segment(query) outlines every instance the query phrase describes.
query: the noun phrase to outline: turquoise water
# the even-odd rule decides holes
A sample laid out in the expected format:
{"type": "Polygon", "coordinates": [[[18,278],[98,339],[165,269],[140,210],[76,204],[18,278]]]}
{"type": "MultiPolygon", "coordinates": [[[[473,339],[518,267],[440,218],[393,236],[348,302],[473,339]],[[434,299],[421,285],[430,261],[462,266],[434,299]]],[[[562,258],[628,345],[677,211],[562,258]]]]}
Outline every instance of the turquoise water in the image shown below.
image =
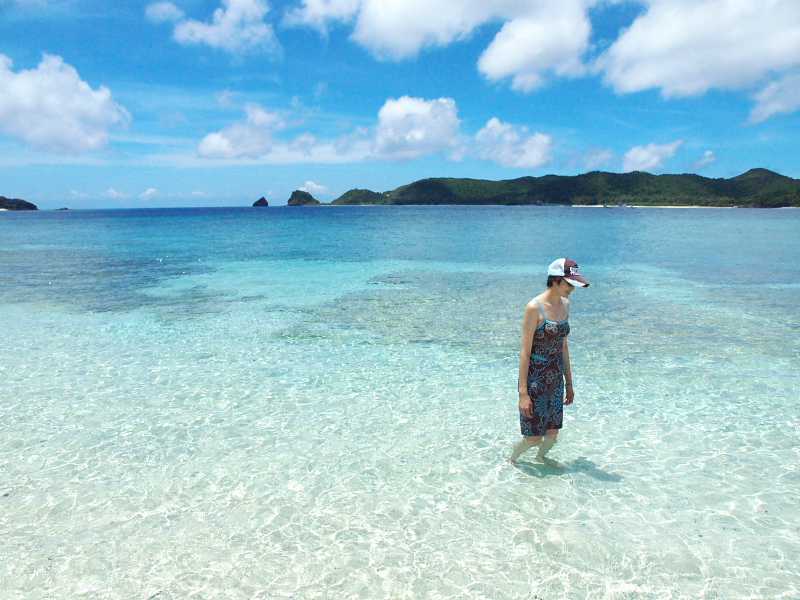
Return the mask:
{"type": "Polygon", "coordinates": [[[535,207],[328,207],[304,208],[0,213],[0,598],[118,598],[555,599],[800,598],[800,211],[535,207]],[[566,466],[562,471],[523,459],[518,470],[504,462],[518,436],[516,385],[520,321],[526,301],[543,290],[547,263],[563,255],[576,260],[593,287],[573,293],[570,341],[576,396],[552,456],[566,466]]]}

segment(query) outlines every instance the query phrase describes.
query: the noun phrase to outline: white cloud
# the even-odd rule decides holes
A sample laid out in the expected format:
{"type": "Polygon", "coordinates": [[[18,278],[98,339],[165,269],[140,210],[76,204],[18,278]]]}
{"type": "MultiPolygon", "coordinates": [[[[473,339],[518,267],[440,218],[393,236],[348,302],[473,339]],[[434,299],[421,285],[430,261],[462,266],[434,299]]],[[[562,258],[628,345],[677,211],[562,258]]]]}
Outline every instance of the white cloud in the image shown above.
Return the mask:
{"type": "Polygon", "coordinates": [[[289,13],[286,20],[288,24],[305,24],[326,32],[331,22],[353,24],[352,39],[380,59],[399,60],[417,55],[423,48],[447,45],[468,37],[481,25],[498,21],[506,23],[480,59],[479,69],[489,80],[496,81],[511,78],[513,87],[525,91],[539,87],[543,72],[553,70],[557,75],[576,76],[583,72],[582,56],[587,48],[591,27],[586,8],[599,0],[550,0],[544,1],[512,0],[302,0],[302,7],[289,13]]]}
{"type": "Polygon", "coordinates": [[[693,166],[694,170],[699,170],[710,164],[711,164],[717,160],[716,154],[712,150],[707,150],[702,157],[695,161],[693,166]]]}
{"type": "Polygon", "coordinates": [[[352,150],[356,146],[363,144],[369,135],[369,129],[362,127],[358,127],[353,133],[342,136],[334,142],[334,147],[337,153],[341,154],[345,154],[352,150]]]}
{"type": "Polygon", "coordinates": [[[769,84],[754,96],[756,103],[750,114],[749,123],[760,123],[777,114],[787,114],[792,113],[800,109],[800,74],[793,73],[769,84]]]}
{"type": "Polygon", "coordinates": [[[530,14],[517,18],[506,23],[479,59],[478,68],[491,82],[512,77],[512,88],[524,91],[530,91],[541,86],[544,72],[551,70],[558,76],[579,76],[585,72],[582,57],[588,47],[591,28],[584,0],[560,0],[560,1],[534,4],[530,14]]]}
{"type": "Polygon", "coordinates": [[[103,86],[94,90],[83,80],[72,66],[65,64],[60,56],[45,55],[36,70],[24,70],[14,73],[11,69],[13,63],[7,56],[0,54],[0,128],[9,135],[22,140],[33,148],[53,152],[78,153],[102,149],[107,145],[111,129],[116,126],[126,127],[130,123],[131,116],[125,108],[113,100],[110,90],[103,86]]]}
{"type": "Polygon", "coordinates": [[[235,101],[238,95],[236,92],[229,90],[224,91],[215,93],[214,97],[216,102],[221,108],[228,109],[232,108],[236,106],[236,102],[235,101]]]}
{"type": "Polygon", "coordinates": [[[468,153],[509,167],[531,169],[539,168],[551,160],[553,141],[550,136],[492,118],[471,142],[461,132],[456,103],[452,98],[426,99],[404,96],[397,99],[388,99],[378,112],[376,125],[372,128],[358,127],[351,133],[336,139],[319,139],[311,132],[286,133],[287,122],[297,124],[301,122],[288,112],[281,114],[268,111],[258,104],[245,105],[246,118],[206,137],[198,144],[196,158],[202,161],[214,159],[252,164],[339,164],[376,160],[405,162],[433,155],[443,155],[449,160],[459,160],[468,153]]]}
{"type": "Polygon", "coordinates": [[[130,198],[130,195],[118,191],[111,187],[108,191],[102,194],[102,196],[113,199],[123,199],[130,198]]]}
{"type": "Polygon", "coordinates": [[[352,39],[369,50],[379,58],[398,60],[416,55],[423,47],[448,44],[455,40],[465,37],[479,25],[495,17],[498,11],[515,4],[514,0],[495,0],[491,2],[478,0],[302,0],[303,7],[287,14],[287,24],[307,24],[326,32],[330,21],[355,22],[352,39]]]}
{"type": "Polygon", "coordinates": [[[154,188],[148,188],[146,191],[141,194],[140,193],[140,198],[143,199],[148,199],[158,194],[158,191],[154,188]]]}
{"type": "Polygon", "coordinates": [[[592,148],[587,151],[582,157],[582,161],[585,165],[586,171],[594,171],[605,165],[614,159],[615,155],[613,151],[608,149],[592,148]]]}
{"type": "Polygon", "coordinates": [[[312,181],[307,181],[304,186],[300,188],[301,191],[305,191],[313,195],[317,194],[324,195],[329,194],[329,190],[327,187],[317,184],[312,181]]]}
{"type": "Polygon", "coordinates": [[[677,140],[668,144],[658,144],[652,143],[645,146],[635,146],[624,154],[623,172],[640,171],[649,171],[662,169],[664,160],[674,156],[683,143],[683,140],[677,140]]]}
{"type": "Polygon", "coordinates": [[[289,148],[293,151],[300,152],[309,155],[317,145],[317,138],[313,135],[309,133],[303,133],[298,136],[289,144],[289,148]]]}
{"type": "Polygon", "coordinates": [[[547,164],[551,159],[552,141],[551,136],[536,132],[531,135],[525,127],[517,128],[496,118],[492,118],[476,135],[475,139],[479,156],[484,159],[493,161],[507,167],[534,169],[547,164]]]}
{"type": "Polygon", "coordinates": [[[164,1],[165,2],[158,2],[148,5],[145,10],[145,15],[147,19],[155,23],[160,23],[174,21],[178,21],[184,18],[185,14],[182,10],[172,3],[164,1]]]}
{"type": "Polygon", "coordinates": [[[426,155],[457,151],[459,143],[459,122],[455,100],[448,98],[440,98],[436,100],[427,100],[405,96],[398,99],[388,99],[378,113],[379,120],[376,137],[375,153],[377,157],[392,160],[412,160],[426,155]]]}
{"type": "Polygon", "coordinates": [[[270,151],[273,145],[273,132],[284,127],[284,123],[278,114],[268,112],[258,104],[249,104],[245,106],[246,120],[232,125],[218,132],[207,135],[199,144],[197,151],[201,157],[210,158],[225,158],[256,157],[265,155],[270,151]]]}
{"type": "Polygon", "coordinates": [[[288,12],[285,19],[287,25],[307,25],[315,28],[327,34],[328,22],[334,21],[350,22],[355,18],[364,3],[364,0],[302,0],[302,7],[294,9],[288,12]]]}
{"type": "Polygon", "coordinates": [[[251,53],[264,51],[276,53],[279,49],[278,42],[271,25],[263,21],[269,10],[269,6],[265,0],[222,0],[222,6],[214,12],[211,23],[205,23],[197,20],[185,18],[182,11],[170,2],[160,2],[148,5],[144,14],[153,22],[176,21],[173,36],[176,41],[184,45],[203,44],[235,54],[251,53]]]}
{"type": "Polygon", "coordinates": [[[765,77],[800,65],[800,2],[795,0],[648,0],[649,8],[615,42],[597,64],[605,71],[605,80],[621,93],[633,92],[659,87],[665,96],[689,96],[702,94],[710,89],[742,89],[754,85],[765,77]]]}

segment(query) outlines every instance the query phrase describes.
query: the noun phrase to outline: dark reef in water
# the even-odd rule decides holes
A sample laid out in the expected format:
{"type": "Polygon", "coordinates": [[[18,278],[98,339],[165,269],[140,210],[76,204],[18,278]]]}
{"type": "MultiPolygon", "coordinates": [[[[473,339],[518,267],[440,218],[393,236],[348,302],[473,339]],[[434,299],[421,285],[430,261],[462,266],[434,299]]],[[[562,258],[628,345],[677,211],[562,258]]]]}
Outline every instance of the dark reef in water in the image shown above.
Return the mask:
{"type": "Polygon", "coordinates": [[[37,206],[29,202],[19,199],[10,199],[0,195],[0,209],[15,211],[34,210],[38,210],[37,206]]]}
{"type": "Polygon", "coordinates": [[[263,197],[260,198],[260,199],[256,201],[253,205],[253,207],[268,207],[269,205],[268,201],[263,197]]]}
{"type": "Polygon", "coordinates": [[[350,190],[331,203],[335,205],[367,204],[372,205],[617,205],[752,207],[800,207],[800,181],[765,169],[753,169],[743,174],[729,179],[713,179],[693,174],[676,174],[654,175],[645,172],[613,173],[596,171],[576,176],[563,176],[551,175],[496,181],[456,178],[433,178],[421,180],[384,193],[358,189],[350,190]]]}

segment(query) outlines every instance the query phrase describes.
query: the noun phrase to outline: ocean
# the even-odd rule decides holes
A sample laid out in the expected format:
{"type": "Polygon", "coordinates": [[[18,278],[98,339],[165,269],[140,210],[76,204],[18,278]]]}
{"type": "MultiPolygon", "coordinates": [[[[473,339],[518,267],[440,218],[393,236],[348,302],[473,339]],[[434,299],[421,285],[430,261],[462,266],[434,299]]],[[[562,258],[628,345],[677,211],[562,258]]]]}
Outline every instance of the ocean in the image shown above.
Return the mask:
{"type": "Polygon", "coordinates": [[[527,599],[800,599],[800,210],[423,206],[176,209],[0,213],[0,598],[7,599],[527,599]],[[547,265],[560,256],[574,259],[592,286],[572,293],[570,347],[576,398],[551,456],[565,468],[540,465],[524,454],[516,469],[506,462],[519,435],[516,379],[524,304],[544,289],[547,265]]]}

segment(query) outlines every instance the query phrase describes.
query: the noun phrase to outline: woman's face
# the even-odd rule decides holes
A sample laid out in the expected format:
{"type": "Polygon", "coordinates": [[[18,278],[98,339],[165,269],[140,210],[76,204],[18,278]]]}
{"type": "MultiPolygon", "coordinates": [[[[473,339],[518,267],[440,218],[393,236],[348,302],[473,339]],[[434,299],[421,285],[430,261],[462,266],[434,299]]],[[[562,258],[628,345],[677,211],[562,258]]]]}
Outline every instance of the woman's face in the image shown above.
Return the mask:
{"type": "Polygon", "coordinates": [[[566,279],[561,279],[561,281],[556,284],[556,289],[560,296],[566,298],[571,294],[575,287],[569,283],[566,279]]]}

